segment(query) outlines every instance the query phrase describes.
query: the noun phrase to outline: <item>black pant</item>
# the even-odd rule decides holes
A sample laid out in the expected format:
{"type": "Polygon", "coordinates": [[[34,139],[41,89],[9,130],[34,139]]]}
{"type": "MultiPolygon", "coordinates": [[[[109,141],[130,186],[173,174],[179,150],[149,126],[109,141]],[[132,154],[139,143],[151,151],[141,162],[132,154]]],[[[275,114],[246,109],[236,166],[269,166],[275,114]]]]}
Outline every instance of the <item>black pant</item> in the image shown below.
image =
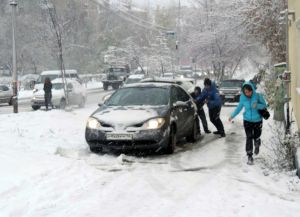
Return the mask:
{"type": "Polygon", "coordinates": [[[209,109],[209,114],[210,120],[214,125],[217,129],[218,132],[220,132],[220,134],[224,134],[225,133],[223,124],[220,118],[221,106],[220,107],[216,107],[211,109],[209,109]]]}
{"type": "Polygon", "coordinates": [[[52,97],[52,93],[51,92],[49,93],[45,93],[44,97],[45,99],[45,104],[47,110],[48,108],[49,103],[52,107],[53,108],[52,102],[51,101],[52,97]]]}
{"type": "Polygon", "coordinates": [[[246,151],[248,156],[252,156],[253,154],[253,141],[255,146],[255,147],[259,147],[261,145],[261,141],[260,137],[262,132],[262,121],[258,122],[251,122],[244,120],[244,126],[246,134],[247,139],[246,142],[246,151]]]}
{"type": "MultiPolygon", "coordinates": [[[[200,119],[201,120],[204,131],[207,132],[208,130],[208,126],[206,118],[205,112],[203,108],[200,109],[199,108],[197,112],[200,119]]],[[[199,123],[199,127],[200,129],[200,125],[199,123]]]]}

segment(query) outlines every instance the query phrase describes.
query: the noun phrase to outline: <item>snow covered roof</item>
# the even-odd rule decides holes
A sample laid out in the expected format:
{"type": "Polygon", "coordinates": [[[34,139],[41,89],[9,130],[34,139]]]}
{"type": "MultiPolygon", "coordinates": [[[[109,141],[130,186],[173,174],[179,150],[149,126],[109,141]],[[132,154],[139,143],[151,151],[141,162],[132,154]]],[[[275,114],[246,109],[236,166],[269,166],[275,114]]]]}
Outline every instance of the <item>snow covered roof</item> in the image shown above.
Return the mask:
{"type": "MultiPolygon", "coordinates": [[[[48,71],[44,71],[40,74],[43,75],[54,75],[59,74],[62,72],[59,70],[52,70],[48,71]]],[[[77,70],[65,70],[66,74],[77,74],[77,70]]]]}

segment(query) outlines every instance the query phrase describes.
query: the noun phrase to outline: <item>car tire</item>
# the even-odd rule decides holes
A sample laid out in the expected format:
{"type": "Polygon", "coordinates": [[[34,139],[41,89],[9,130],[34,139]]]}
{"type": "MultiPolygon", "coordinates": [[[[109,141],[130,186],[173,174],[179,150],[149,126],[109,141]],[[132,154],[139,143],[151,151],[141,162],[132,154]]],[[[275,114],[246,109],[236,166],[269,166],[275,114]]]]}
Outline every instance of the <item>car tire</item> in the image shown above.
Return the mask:
{"type": "Polygon", "coordinates": [[[85,107],[86,99],[85,97],[82,97],[79,105],[80,108],[84,108],[85,107]]]}
{"type": "Polygon", "coordinates": [[[112,86],[114,90],[119,89],[119,85],[117,84],[115,84],[112,86]]]}
{"type": "Polygon", "coordinates": [[[90,147],[90,151],[93,153],[102,153],[102,148],[100,147],[90,147]]]}
{"type": "Polygon", "coordinates": [[[12,104],[13,99],[11,98],[9,102],[8,103],[9,106],[13,105],[12,104]]]}
{"type": "Polygon", "coordinates": [[[32,108],[33,110],[37,110],[41,108],[41,106],[33,105],[32,108]]]}
{"type": "Polygon", "coordinates": [[[176,131],[174,126],[172,126],[170,130],[168,145],[165,151],[167,155],[168,154],[172,154],[174,153],[177,141],[176,136],[176,131]]]}
{"type": "Polygon", "coordinates": [[[194,121],[194,122],[192,131],[190,135],[186,137],[187,142],[189,142],[193,143],[197,141],[199,131],[198,133],[198,131],[199,127],[198,129],[198,122],[196,118],[194,121]]]}
{"type": "Polygon", "coordinates": [[[66,100],[65,99],[61,99],[59,106],[60,109],[65,109],[66,105],[66,100]]]}
{"type": "Polygon", "coordinates": [[[107,84],[103,84],[103,88],[106,92],[108,89],[108,85],[107,84]]]}

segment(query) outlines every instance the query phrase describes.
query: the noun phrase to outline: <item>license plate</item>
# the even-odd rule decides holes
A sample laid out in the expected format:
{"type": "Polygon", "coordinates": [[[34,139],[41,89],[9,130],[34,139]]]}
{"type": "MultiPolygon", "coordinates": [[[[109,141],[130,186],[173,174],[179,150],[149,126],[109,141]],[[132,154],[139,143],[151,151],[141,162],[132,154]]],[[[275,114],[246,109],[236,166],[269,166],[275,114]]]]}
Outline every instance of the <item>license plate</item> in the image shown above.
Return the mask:
{"type": "Polygon", "coordinates": [[[225,98],[228,99],[233,99],[235,97],[231,95],[225,95],[225,98]]]}
{"type": "Polygon", "coordinates": [[[108,133],[110,134],[106,134],[106,139],[109,140],[131,140],[133,139],[133,135],[131,134],[114,134],[108,133]]]}

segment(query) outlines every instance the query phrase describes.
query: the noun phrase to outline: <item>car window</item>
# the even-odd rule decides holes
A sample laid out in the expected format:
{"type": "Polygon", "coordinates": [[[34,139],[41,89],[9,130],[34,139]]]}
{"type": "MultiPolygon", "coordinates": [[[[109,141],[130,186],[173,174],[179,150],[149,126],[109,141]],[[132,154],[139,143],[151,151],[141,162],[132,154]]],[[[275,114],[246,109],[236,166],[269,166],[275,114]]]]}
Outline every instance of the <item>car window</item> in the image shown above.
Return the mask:
{"type": "Polygon", "coordinates": [[[105,104],[109,106],[121,106],[142,105],[149,105],[153,106],[166,105],[169,103],[169,89],[165,88],[155,87],[134,87],[130,88],[124,88],[120,89],[113,94],[106,102],[105,104]]]}
{"type": "Polygon", "coordinates": [[[235,80],[237,81],[231,80],[227,80],[229,81],[223,81],[220,86],[222,88],[233,88],[242,87],[243,83],[243,81],[235,80]]]}
{"type": "Polygon", "coordinates": [[[173,87],[171,91],[171,103],[174,103],[180,101],[185,102],[191,99],[190,98],[189,96],[182,88],[178,87],[173,87]]]}
{"type": "Polygon", "coordinates": [[[181,101],[184,102],[191,100],[190,99],[189,95],[182,89],[180,87],[176,87],[177,93],[177,101],[181,101]]]}
{"type": "Polygon", "coordinates": [[[52,88],[56,90],[64,89],[63,88],[63,83],[54,83],[53,85],[52,83],[52,88]]]}

